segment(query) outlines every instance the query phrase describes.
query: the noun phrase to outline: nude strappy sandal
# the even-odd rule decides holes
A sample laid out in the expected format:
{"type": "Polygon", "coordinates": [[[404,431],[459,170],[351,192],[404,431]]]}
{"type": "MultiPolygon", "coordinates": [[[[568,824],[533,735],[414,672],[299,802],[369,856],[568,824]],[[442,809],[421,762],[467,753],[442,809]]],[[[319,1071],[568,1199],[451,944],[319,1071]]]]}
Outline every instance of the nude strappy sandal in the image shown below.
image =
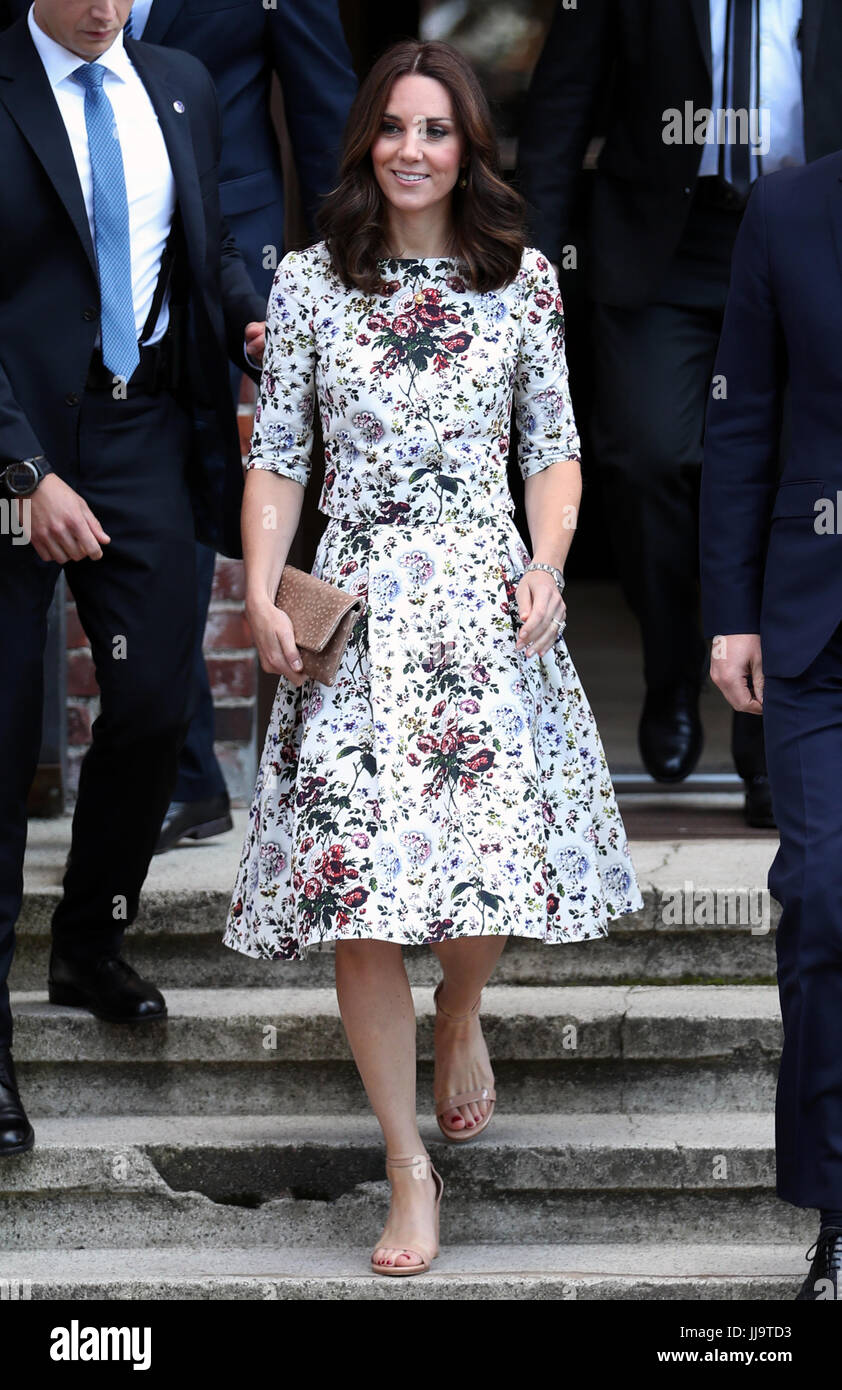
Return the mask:
{"type": "MultiPolygon", "coordinates": [[[[488,1125],[493,1115],[496,1101],[496,1091],[493,1085],[476,1090],[462,1093],[439,1100],[434,1100],[437,1122],[441,1131],[447,1139],[453,1142],[464,1142],[476,1138],[488,1125]],[[484,1118],[472,1127],[455,1130],[447,1126],[441,1117],[450,1110],[470,1103],[482,1101],[490,1101],[490,1106],[484,1118]]],[[[437,1011],[452,1019],[459,1021],[469,1018],[478,1012],[481,999],[481,993],[468,1013],[461,1015],[453,1015],[438,1004],[438,997],[443,981],[440,981],[435,990],[433,998],[437,1011]]]]}
{"type": "MultiPolygon", "coordinates": [[[[394,1249],[400,1253],[419,1256],[423,1263],[410,1265],[394,1265],[376,1264],[372,1255],[371,1268],[373,1273],[394,1277],[421,1274],[429,1271],[431,1262],[439,1253],[439,1227],[440,1205],[444,1187],[442,1178],[432,1165],[429,1154],[411,1155],[413,1156],[386,1157],[387,1174],[389,1167],[411,1167],[420,1169],[420,1165],[428,1165],[436,1186],[435,1215],[435,1249],[430,1251],[418,1241],[412,1246],[387,1246],[381,1241],[375,1249],[384,1248],[394,1249]]],[[[425,1178],[429,1174],[425,1172],[421,1175],[425,1178]]]]}

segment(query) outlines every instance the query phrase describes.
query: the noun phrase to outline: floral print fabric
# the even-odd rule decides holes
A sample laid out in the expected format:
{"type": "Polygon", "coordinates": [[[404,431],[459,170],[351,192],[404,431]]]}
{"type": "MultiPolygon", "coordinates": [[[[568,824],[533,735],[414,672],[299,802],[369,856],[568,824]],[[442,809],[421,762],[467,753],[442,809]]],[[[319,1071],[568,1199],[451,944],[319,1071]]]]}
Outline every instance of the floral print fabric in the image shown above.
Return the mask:
{"type": "Polygon", "coordinates": [[[562,308],[553,271],[537,250],[526,249],[518,276],[502,290],[480,294],[469,289],[454,259],[383,261],[388,294],[373,297],[341,285],[323,243],[283,258],[269,299],[266,350],[249,465],[308,483],[316,395],[322,420],[326,465],[318,507],[330,518],[318,546],[312,573],[365,598],[333,687],[307,679],[300,689],[280,677],[223,942],[246,955],[296,960],[325,939],[369,938],[416,945],[489,933],[524,936],[555,944],[605,935],[608,920],[643,906],[598,732],[563,638],[541,658],[518,652],[514,591],[530,558],[513,521],[514,503],[507,485],[509,419],[514,405],[524,479],[557,461],[578,459],[579,445],[567,387],[562,308]]]}

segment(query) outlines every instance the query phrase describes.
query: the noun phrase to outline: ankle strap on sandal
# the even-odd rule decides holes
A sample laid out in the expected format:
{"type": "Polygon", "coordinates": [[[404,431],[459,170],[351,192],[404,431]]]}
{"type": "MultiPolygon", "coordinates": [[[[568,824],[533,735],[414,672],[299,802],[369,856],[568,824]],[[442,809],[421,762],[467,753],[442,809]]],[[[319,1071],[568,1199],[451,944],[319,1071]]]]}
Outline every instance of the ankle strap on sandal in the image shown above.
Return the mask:
{"type": "Polygon", "coordinates": [[[387,1155],[385,1161],[387,1167],[412,1167],[417,1169],[419,1177],[424,1178],[430,1176],[429,1169],[431,1162],[429,1154],[419,1154],[416,1155],[391,1157],[387,1155]]]}
{"type": "Polygon", "coordinates": [[[467,1013],[456,1015],[445,1009],[439,1003],[438,998],[443,982],[441,980],[435,989],[433,998],[436,1010],[454,1021],[463,1021],[473,1016],[478,1012],[482,995],[482,991],[472,1007],[467,1013]]]}

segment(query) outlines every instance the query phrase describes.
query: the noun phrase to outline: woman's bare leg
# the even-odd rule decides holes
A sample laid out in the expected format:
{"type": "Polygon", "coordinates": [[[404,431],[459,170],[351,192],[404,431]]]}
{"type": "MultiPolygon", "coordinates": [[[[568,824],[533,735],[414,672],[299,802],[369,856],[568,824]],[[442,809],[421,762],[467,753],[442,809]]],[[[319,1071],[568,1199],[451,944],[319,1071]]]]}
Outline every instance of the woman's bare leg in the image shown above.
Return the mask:
{"type": "MultiPolygon", "coordinates": [[[[399,944],[367,940],[337,941],[335,953],[336,986],[341,1017],[365,1090],[383,1132],[388,1157],[422,1154],[427,1151],[418,1131],[416,1107],[416,1022],[412,996],[399,944]]],[[[419,1262],[413,1251],[412,1239],[419,1239],[427,1249],[435,1249],[434,1205],[436,1188],[431,1174],[419,1179],[415,1168],[389,1168],[388,1175],[393,1189],[389,1216],[373,1259],[385,1265],[413,1265],[419,1262]]]]}
{"type": "MultiPolygon", "coordinates": [[[[478,1015],[458,1023],[437,1011],[435,1026],[435,1052],[434,1095],[444,1097],[482,1088],[493,1081],[493,1072],[478,1015]]],[[[468,1013],[491,975],[508,940],[507,936],[466,938],[438,943],[432,947],[443,969],[443,981],[438,999],[441,1008],[458,1015],[468,1013]]],[[[449,1128],[470,1130],[486,1115],[490,1103],[479,1101],[445,1112],[442,1118],[449,1128]]]]}

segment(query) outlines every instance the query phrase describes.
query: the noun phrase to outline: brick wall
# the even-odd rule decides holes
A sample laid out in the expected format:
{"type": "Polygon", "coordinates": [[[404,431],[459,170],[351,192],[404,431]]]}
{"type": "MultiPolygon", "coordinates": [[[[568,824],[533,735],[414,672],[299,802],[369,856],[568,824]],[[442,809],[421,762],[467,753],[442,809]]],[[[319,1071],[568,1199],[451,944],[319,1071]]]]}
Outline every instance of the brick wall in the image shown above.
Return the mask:
{"type": "MultiPolygon", "coordinates": [[[[217,556],[211,602],[203,645],[215,709],[215,749],[234,805],[250,805],[256,773],[257,663],[243,609],[243,562],[217,556]]],[[[75,602],[69,596],[67,607],[67,716],[68,768],[67,805],[75,801],[80,765],[90,740],[91,726],[99,710],[99,695],[88,640],[78,618],[75,602]]],[[[242,450],[247,451],[253,423],[254,388],[248,379],[244,377],[239,416],[242,450]]]]}

